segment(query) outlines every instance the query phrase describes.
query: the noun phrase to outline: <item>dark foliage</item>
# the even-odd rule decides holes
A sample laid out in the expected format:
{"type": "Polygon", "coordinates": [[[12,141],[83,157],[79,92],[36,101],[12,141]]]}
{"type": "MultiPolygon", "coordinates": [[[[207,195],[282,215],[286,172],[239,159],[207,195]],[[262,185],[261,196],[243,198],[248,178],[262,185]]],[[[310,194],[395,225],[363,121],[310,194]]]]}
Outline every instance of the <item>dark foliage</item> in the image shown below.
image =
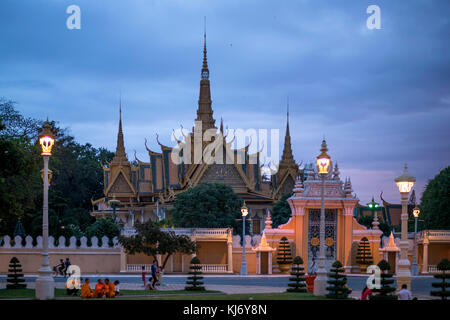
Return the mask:
{"type": "Polygon", "coordinates": [[[192,291],[205,291],[205,287],[203,286],[204,282],[200,280],[204,279],[203,278],[201,269],[201,264],[200,260],[196,257],[194,257],[191,261],[190,266],[190,270],[189,274],[192,276],[187,277],[186,285],[185,290],[192,291]]]}
{"type": "Polygon", "coordinates": [[[339,261],[335,261],[332,266],[328,275],[329,280],[326,281],[330,286],[326,287],[326,290],[330,292],[326,296],[333,299],[347,299],[350,292],[347,286],[347,277],[343,274],[345,271],[341,262],[339,261]]]}
{"type": "Polygon", "coordinates": [[[307,292],[305,278],[304,268],[303,263],[304,263],[301,257],[297,256],[292,260],[291,270],[289,280],[288,287],[287,292],[300,292],[304,293],[307,292]]]}

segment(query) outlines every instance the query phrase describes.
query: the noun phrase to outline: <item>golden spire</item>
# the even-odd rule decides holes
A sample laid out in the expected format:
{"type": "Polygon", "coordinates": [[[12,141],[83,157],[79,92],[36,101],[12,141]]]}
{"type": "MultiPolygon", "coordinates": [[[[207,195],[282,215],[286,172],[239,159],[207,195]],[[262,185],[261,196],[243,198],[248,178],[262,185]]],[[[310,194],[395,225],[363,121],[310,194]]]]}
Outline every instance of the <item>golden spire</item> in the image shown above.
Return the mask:
{"type": "Polygon", "coordinates": [[[297,167],[294,160],[292,151],[289,124],[289,99],[288,97],[287,104],[286,132],[285,134],[284,147],[282,157],[280,163],[280,168],[283,167],[289,167],[291,166],[297,168],[297,167]]]}
{"type": "Polygon", "coordinates": [[[209,71],[207,61],[206,36],[206,16],[205,19],[204,43],[203,56],[203,63],[201,73],[200,90],[198,103],[197,116],[196,121],[202,121],[202,132],[206,131],[206,130],[211,128],[215,128],[215,121],[213,117],[212,103],[211,98],[210,90],[209,71]]]}
{"type": "Polygon", "coordinates": [[[117,138],[117,142],[115,155],[111,163],[115,164],[119,164],[128,162],[128,160],[125,152],[124,141],[123,133],[122,128],[121,107],[121,99],[120,99],[119,120],[119,128],[117,138]]]}

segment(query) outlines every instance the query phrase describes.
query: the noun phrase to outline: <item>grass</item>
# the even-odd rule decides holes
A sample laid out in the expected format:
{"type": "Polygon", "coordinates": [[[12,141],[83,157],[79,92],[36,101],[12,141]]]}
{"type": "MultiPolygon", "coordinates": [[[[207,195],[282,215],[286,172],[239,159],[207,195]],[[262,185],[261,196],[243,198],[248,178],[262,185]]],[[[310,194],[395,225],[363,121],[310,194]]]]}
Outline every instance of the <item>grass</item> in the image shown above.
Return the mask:
{"type": "Polygon", "coordinates": [[[119,298],[126,300],[130,299],[135,300],[199,300],[329,300],[324,297],[317,297],[310,293],[298,293],[284,292],[282,293],[266,293],[244,294],[228,294],[206,295],[196,295],[172,296],[160,297],[162,296],[154,297],[125,297],[119,298]]]}
{"type": "MultiPolygon", "coordinates": [[[[183,290],[125,290],[121,290],[122,296],[116,298],[120,299],[129,296],[130,300],[134,298],[130,296],[141,296],[168,295],[175,295],[179,296],[188,294],[192,294],[192,292],[183,290]]],[[[31,299],[35,298],[35,289],[0,289],[0,299],[31,299]]],[[[66,289],[55,289],[55,298],[80,299],[80,297],[68,296],[66,294],[66,289]]],[[[208,291],[204,291],[204,293],[220,293],[220,291],[214,291],[210,290],[208,291]]]]}

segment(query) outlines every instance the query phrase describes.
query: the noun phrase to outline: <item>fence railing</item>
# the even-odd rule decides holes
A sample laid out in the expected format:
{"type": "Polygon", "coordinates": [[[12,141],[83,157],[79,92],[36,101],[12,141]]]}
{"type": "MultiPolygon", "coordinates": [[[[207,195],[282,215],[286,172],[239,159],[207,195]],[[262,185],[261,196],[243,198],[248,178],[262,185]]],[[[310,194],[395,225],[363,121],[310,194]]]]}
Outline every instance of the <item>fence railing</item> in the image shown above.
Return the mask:
{"type": "MultiPolygon", "coordinates": [[[[103,236],[101,239],[94,236],[89,239],[83,236],[79,239],[73,236],[68,239],[66,239],[63,235],[56,239],[52,236],[48,236],[48,245],[50,249],[116,249],[120,247],[117,236],[110,240],[107,236],[103,236]],[[100,239],[101,244],[99,242],[100,239]]],[[[16,236],[13,238],[7,235],[0,239],[0,249],[41,249],[43,246],[43,240],[42,236],[39,236],[34,239],[28,235],[24,239],[20,236],[16,236]]]]}
{"type": "MultiPolygon", "coordinates": [[[[201,264],[202,269],[200,270],[204,273],[226,273],[229,267],[225,264],[201,264]]],[[[142,271],[142,267],[143,265],[146,272],[151,272],[151,264],[127,264],[126,267],[126,271],[129,272],[140,272],[142,271]]],[[[189,270],[189,266],[185,266],[186,270],[184,271],[188,272],[189,270]]]]}

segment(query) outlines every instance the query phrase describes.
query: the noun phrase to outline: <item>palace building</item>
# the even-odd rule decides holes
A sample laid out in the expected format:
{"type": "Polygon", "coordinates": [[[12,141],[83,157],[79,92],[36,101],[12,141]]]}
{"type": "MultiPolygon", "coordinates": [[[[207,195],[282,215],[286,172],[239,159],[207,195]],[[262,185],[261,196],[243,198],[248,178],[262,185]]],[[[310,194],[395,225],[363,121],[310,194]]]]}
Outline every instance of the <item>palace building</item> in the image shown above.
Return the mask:
{"type": "Polygon", "coordinates": [[[145,145],[149,156],[148,161],[142,161],[135,156],[135,164],[131,163],[125,151],[121,111],[121,106],[120,111],[116,151],[112,161],[103,166],[104,176],[104,197],[94,200],[92,215],[102,217],[113,214],[113,210],[109,201],[113,199],[121,201],[115,213],[126,234],[127,230],[132,232],[135,221],[157,220],[165,217],[171,207],[176,195],[204,182],[219,182],[229,185],[245,202],[248,207],[252,234],[261,234],[268,210],[284,193],[291,193],[297,177],[303,173],[294,159],[292,152],[288,112],[284,148],[277,172],[268,179],[263,179],[262,170],[258,152],[254,154],[249,154],[249,145],[240,149],[231,149],[232,141],[227,143],[222,120],[218,129],[216,125],[216,121],[213,116],[206,42],[205,34],[197,115],[192,131],[184,137],[184,142],[178,141],[178,147],[186,151],[186,143],[191,143],[191,159],[195,158],[194,152],[195,148],[194,144],[200,145],[202,155],[209,142],[198,141],[208,129],[213,129],[216,134],[211,141],[223,140],[223,163],[202,161],[198,164],[196,161],[176,163],[170,159],[174,148],[161,144],[157,136],[160,151],[151,150],[145,145]]]}

